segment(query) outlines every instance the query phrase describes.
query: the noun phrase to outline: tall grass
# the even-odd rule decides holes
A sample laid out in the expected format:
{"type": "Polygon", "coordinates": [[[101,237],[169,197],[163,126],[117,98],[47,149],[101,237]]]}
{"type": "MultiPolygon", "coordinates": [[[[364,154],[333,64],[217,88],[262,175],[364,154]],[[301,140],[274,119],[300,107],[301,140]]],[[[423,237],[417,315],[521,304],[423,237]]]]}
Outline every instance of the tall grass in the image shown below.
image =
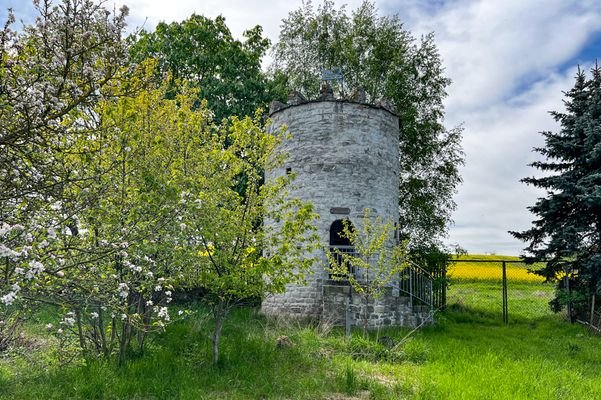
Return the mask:
{"type": "MultiPolygon", "coordinates": [[[[43,335],[43,325],[56,317],[46,310],[29,323],[27,333],[36,344],[28,349],[16,350],[0,359],[0,399],[364,399],[601,399],[601,343],[599,338],[591,336],[580,326],[571,325],[548,314],[517,318],[508,326],[504,325],[494,304],[484,302],[478,310],[458,303],[443,314],[437,314],[437,323],[420,331],[401,343],[408,329],[389,328],[371,332],[367,338],[357,331],[345,339],[344,329],[289,322],[267,320],[252,309],[238,309],[224,327],[221,364],[213,367],[211,359],[211,326],[202,305],[195,306],[197,313],[169,327],[168,331],[151,342],[144,354],[135,355],[121,368],[114,362],[92,360],[83,365],[59,366],[52,348],[43,335]],[[287,335],[293,346],[277,346],[277,339],[287,335]]],[[[492,294],[485,284],[480,286],[480,299],[492,294]]],[[[524,293],[538,286],[522,282],[524,293]]]]}

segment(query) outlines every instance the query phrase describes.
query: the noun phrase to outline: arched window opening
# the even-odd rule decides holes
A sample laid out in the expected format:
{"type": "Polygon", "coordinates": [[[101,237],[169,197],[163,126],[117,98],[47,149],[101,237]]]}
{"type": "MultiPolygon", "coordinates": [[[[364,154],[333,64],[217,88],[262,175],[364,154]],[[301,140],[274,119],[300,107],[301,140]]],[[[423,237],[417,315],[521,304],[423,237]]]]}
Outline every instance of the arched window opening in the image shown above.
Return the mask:
{"type": "MultiPolygon", "coordinates": [[[[331,224],[330,231],[329,250],[339,265],[345,262],[343,254],[355,255],[356,252],[354,247],[349,239],[343,235],[345,223],[346,222],[340,219],[335,221],[331,224]]],[[[350,230],[354,232],[354,227],[350,221],[346,220],[350,230]]],[[[350,273],[354,273],[351,265],[347,263],[347,271],[350,273]]],[[[330,273],[330,278],[335,278],[334,274],[330,273]]]]}

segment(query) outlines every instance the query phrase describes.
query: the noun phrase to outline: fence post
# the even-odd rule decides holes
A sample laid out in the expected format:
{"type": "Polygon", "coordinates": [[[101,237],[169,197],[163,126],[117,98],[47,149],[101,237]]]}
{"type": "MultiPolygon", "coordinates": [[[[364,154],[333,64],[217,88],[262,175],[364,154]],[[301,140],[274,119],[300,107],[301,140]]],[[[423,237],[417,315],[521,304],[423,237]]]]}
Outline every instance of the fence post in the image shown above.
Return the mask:
{"type": "Polygon", "coordinates": [[[590,320],[590,325],[591,327],[594,326],[594,320],[595,304],[595,300],[596,296],[595,293],[593,293],[591,301],[591,305],[590,320]]]}
{"type": "Polygon", "coordinates": [[[447,270],[449,266],[449,262],[445,261],[444,264],[443,269],[440,274],[441,276],[441,282],[440,284],[442,289],[441,294],[442,297],[440,305],[442,309],[446,309],[447,305],[447,270]]]}
{"type": "Polygon", "coordinates": [[[565,271],[566,289],[568,297],[568,301],[567,306],[568,316],[570,323],[574,323],[572,311],[572,299],[570,286],[569,275],[569,267],[566,266],[565,271]]]}
{"type": "Polygon", "coordinates": [[[502,288],[503,294],[502,292],[503,300],[503,320],[505,324],[508,324],[508,306],[507,285],[506,265],[506,261],[502,261],[502,288]]]}

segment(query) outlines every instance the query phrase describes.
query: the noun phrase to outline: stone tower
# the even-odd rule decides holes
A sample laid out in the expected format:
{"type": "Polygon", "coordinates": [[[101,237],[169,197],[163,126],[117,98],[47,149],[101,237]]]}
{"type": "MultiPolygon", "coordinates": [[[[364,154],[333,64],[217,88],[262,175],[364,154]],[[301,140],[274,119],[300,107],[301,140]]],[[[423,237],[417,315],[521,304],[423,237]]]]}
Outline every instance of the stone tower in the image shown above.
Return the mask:
{"type": "MultiPolygon", "coordinates": [[[[321,99],[314,101],[306,101],[299,95],[292,95],[287,104],[272,103],[270,115],[272,132],[286,125],[292,137],[282,142],[280,150],[288,154],[288,160],[279,168],[266,173],[266,181],[287,173],[293,172],[296,176],[290,195],[313,203],[320,218],[317,222],[318,232],[323,248],[313,255],[319,260],[313,267],[314,273],[308,276],[306,286],[289,285],[285,293],[265,299],[262,306],[263,313],[319,319],[326,318],[340,322],[345,299],[351,288],[331,280],[327,270],[328,262],[326,251],[333,247],[338,247],[345,251],[350,244],[340,240],[338,233],[342,227],[342,220],[349,219],[354,226],[359,228],[366,208],[370,209],[372,214],[398,222],[399,148],[399,120],[393,109],[386,104],[372,105],[357,101],[337,100],[327,91],[322,91],[321,99]]],[[[379,312],[373,319],[381,321],[385,325],[407,325],[399,313],[399,304],[403,302],[397,291],[391,290],[390,295],[373,308],[379,312]]],[[[374,326],[381,323],[375,321],[374,326]]]]}

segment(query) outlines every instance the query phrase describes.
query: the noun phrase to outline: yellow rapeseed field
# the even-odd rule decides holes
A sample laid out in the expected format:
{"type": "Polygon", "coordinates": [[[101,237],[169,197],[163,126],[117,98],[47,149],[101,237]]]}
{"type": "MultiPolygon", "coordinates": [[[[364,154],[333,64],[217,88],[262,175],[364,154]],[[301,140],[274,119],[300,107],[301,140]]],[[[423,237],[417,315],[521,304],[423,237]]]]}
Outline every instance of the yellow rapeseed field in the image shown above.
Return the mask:
{"type": "MultiPolygon", "coordinates": [[[[518,257],[509,256],[489,255],[464,255],[458,257],[458,261],[450,265],[448,271],[449,278],[453,280],[502,280],[502,266],[499,260],[506,260],[519,261],[518,257]],[[482,262],[461,262],[461,260],[487,260],[482,262]]],[[[513,281],[540,283],[544,281],[544,278],[528,271],[531,266],[527,266],[523,264],[507,263],[506,266],[507,279],[513,281]]]]}

